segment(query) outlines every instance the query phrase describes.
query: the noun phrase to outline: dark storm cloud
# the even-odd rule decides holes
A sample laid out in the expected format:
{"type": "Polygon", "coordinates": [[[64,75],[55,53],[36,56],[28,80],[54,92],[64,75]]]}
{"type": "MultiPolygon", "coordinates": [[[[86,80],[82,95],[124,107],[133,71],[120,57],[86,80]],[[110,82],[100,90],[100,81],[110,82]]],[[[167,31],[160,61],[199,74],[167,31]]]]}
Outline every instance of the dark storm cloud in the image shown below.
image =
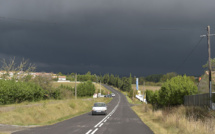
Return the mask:
{"type": "MultiPolygon", "coordinates": [[[[22,57],[28,58],[38,66],[38,71],[73,72],[79,72],[83,73],[89,70],[95,73],[107,73],[107,72],[124,75],[128,75],[130,72],[136,75],[144,75],[162,73],[174,71],[181,73],[193,74],[197,75],[202,73],[202,66],[207,60],[207,52],[206,39],[203,39],[201,43],[184,64],[183,61],[200,39],[199,36],[206,33],[205,27],[210,24],[215,32],[215,18],[213,17],[215,1],[209,0],[204,1],[200,0],[139,0],[15,0],[0,0],[0,54],[4,55],[22,57]]],[[[212,48],[212,57],[214,52],[212,48]]]]}

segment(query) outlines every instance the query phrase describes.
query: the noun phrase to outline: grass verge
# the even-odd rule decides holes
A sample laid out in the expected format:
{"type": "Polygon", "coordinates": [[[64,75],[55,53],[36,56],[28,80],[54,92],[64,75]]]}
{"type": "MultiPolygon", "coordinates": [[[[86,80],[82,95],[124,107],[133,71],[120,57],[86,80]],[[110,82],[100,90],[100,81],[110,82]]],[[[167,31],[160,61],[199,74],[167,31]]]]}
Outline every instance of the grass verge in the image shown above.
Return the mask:
{"type": "MultiPolygon", "coordinates": [[[[152,86],[146,85],[145,87],[144,85],[144,90],[150,90],[154,91],[162,89],[161,88],[161,86],[152,86]]],[[[139,90],[142,91],[143,89],[143,85],[139,85],[139,90]]],[[[132,89],[136,89],[136,84],[132,84],[132,89]]]]}
{"type": "Polygon", "coordinates": [[[153,111],[151,105],[143,104],[144,105],[134,106],[132,108],[145,124],[150,127],[152,131],[156,134],[177,134],[181,133],[185,134],[189,134],[193,133],[198,134],[214,134],[215,132],[215,121],[214,117],[209,115],[211,115],[215,113],[213,112],[208,112],[206,109],[193,107],[189,107],[179,106],[171,108],[167,108],[153,111]]]}
{"type": "Polygon", "coordinates": [[[94,102],[103,102],[107,103],[111,101],[111,98],[98,98],[96,99],[90,98],[86,99],[80,99],[74,100],[76,99],[64,100],[60,100],[52,101],[52,103],[48,103],[45,101],[41,102],[37,105],[29,106],[31,107],[20,106],[21,104],[19,106],[12,110],[0,113],[0,124],[19,125],[25,125],[23,126],[32,125],[48,125],[74,117],[91,111],[92,106],[94,102]]]}
{"type": "MultiPolygon", "coordinates": [[[[56,88],[62,85],[67,86],[73,87],[74,89],[75,85],[75,82],[52,82],[52,86],[56,88]]],[[[82,82],[77,82],[76,85],[80,84],[82,82]]]]}

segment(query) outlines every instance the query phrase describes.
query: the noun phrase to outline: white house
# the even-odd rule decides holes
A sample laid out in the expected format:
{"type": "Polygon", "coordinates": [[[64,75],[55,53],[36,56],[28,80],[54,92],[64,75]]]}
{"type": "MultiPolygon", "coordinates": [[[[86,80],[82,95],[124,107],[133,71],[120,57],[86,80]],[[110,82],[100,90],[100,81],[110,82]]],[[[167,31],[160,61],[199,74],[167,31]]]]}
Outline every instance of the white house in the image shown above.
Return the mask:
{"type": "Polygon", "coordinates": [[[58,81],[66,81],[66,76],[58,76],[58,81]]]}

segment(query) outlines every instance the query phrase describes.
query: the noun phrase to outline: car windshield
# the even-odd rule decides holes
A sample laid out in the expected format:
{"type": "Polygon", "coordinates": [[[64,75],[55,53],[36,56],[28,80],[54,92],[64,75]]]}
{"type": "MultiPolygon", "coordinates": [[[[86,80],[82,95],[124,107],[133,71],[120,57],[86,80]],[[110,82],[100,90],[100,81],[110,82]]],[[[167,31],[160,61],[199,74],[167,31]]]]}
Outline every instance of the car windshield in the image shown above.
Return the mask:
{"type": "Polygon", "coordinates": [[[96,103],[95,102],[94,107],[105,107],[106,106],[105,103],[96,103]]]}

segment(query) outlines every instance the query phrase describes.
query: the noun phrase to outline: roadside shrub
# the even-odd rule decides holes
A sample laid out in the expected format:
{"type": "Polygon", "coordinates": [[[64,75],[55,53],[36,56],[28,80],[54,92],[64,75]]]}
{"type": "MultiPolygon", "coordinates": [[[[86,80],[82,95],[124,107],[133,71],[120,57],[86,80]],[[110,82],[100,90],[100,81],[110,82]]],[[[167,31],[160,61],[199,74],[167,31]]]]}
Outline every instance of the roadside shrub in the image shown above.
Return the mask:
{"type": "Polygon", "coordinates": [[[190,95],[195,94],[198,92],[197,87],[193,81],[188,77],[185,75],[183,76],[178,76],[174,77],[166,82],[162,85],[161,90],[153,92],[151,91],[146,91],[146,96],[147,101],[155,106],[155,105],[160,107],[161,106],[170,106],[179,105],[184,103],[184,96],[186,95],[190,95]]]}
{"type": "Polygon", "coordinates": [[[51,99],[49,98],[55,99],[59,100],[57,99],[63,99],[62,95],[61,94],[61,90],[59,88],[55,88],[57,89],[45,90],[46,94],[45,97],[46,95],[46,99],[51,99]]]}
{"type": "Polygon", "coordinates": [[[183,104],[184,102],[184,97],[185,95],[189,95],[196,94],[198,92],[197,87],[193,81],[188,77],[185,75],[183,76],[178,76],[174,77],[166,82],[162,85],[161,90],[159,90],[159,95],[161,99],[160,100],[158,103],[163,106],[178,105],[183,104]]]}
{"type": "Polygon", "coordinates": [[[58,98],[63,99],[64,98],[68,99],[73,97],[75,94],[75,88],[74,88],[71,86],[66,86],[62,84],[61,85],[61,86],[56,89],[59,90],[60,93],[58,98]]]}
{"type": "Polygon", "coordinates": [[[86,81],[88,82],[80,83],[77,87],[77,96],[82,96],[80,97],[87,96],[92,96],[95,92],[95,87],[93,83],[91,82],[93,81],[86,81]]]}
{"type": "Polygon", "coordinates": [[[130,90],[128,96],[131,98],[133,98],[133,91],[134,93],[134,98],[137,93],[137,92],[136,88],[135,90],[132,90],[134,89],[130,90]]]}
{"type": "Polygon", "coordinates": [[[154,94],[155,93],[151,90],[146,90],[146,99],[148,103],[152,103],[152,97],[154,94]]]}
{"type": "Polygon", "coordinates": [[[19,103],[25,101],[38,101],[43,99],[44,94],[44,90],[39,86],[33,83],[29,82],[19,82],[21,81],[16,82],[15,80],[0,80],[0,104],[4,104],[19,103]]]}

